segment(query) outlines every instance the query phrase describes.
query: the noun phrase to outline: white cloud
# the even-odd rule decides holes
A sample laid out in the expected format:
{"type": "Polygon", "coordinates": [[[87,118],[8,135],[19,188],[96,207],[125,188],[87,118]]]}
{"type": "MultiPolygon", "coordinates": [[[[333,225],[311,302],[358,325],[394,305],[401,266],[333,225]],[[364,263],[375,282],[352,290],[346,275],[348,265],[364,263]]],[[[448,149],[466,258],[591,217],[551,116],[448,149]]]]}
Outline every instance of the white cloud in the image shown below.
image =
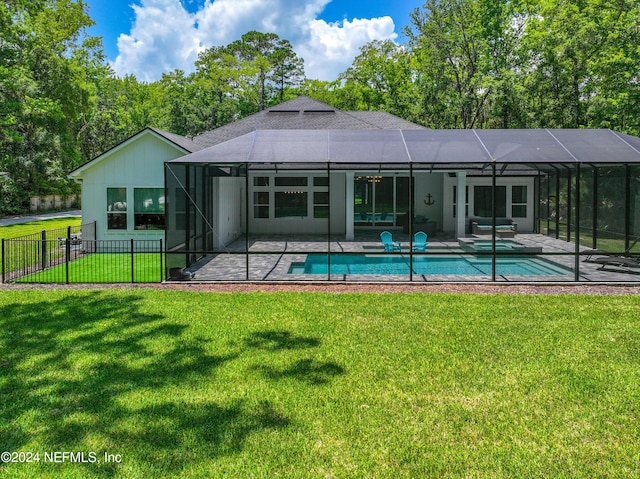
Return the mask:
{"type": "Polygon", "coordinates": [[[135,21],[129,34],[121,34],[118,40],[119,55],[113,63],[113,67],[118,75],[133,74],[140,80],[151,81],[159,79],[162,73],[172,71],[177,68],[187,71],[191,70],[198,53],[202,48],[195,26],[195,17],[186,12],[178,0],[143,0],[141,7],[134,4],[135,21]]]}
{"type": "Polygon", "coordinates": [[[332,81],[341,72],[350,66],[360,47],[371,40],[396,39],[393,20],[389,17],[328,23],[317,18],[324,8],[332,0],[207,0],[197,13],[191,14],[185,10],[179,0],[142,0],[142,5],[134,5],[135,19],[129,34],[121,34],[118,40],[119,55],[113,63],[117,75],[133,74],[141,80],[151,81],[159,79],[163,72],[170,72],[177,68],[189,72],[193,70],[198,52],[207,47],[225,45],[240,38],[242,34],[252,30],[275,33],[291,42],[296,52],[305,59],[305,68],[307,77],[332,81]]]}
{"type": "Polygon", "coordinates": [[[347,69],[359,53],[360,47],[373,40],[390,39],[394,40],[397,36],[394,32],[394,23],[390,16],[373,19],[355,19],[351,22],[346,20],[340,23],[328,23],[323,20],[313,20],[310,25],[310,35],[304,44],[300,45],[297,53],[305,58],[305,70],[308,77],[327,80],[335,79],[337,75],[347,69]]]}

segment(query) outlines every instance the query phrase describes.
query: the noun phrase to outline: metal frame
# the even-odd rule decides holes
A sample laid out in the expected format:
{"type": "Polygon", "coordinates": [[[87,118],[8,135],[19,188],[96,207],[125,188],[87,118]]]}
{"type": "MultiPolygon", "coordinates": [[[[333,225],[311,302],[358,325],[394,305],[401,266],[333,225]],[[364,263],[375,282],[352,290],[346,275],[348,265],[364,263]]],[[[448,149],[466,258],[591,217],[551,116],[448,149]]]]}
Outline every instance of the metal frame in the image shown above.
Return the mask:
{"type": "MultiPolygon", "coordinates": [[[[580,212],[582,201],[580,190],[582,165],[577,161],[574,165],[539,164],[535,165],[521,165],[537,168],[538,172],[535,176],[533,213],[535,230],[539,228],[541,209],[540,205],[541,183],[546,180],[547,213],[546,218],[548,227],[550,226],[551,194],[555,186],[555,238],[560,240],[560,197],[562,172],[566,172],[567,204],[567,231],[564,239],[568,242],[574,237],[574,282],[580,282],[581,264],[580,212]],[[543,178],[549,172],[552,177],[543,178]]],[[[254,164],[246,162],[236,166],[244,177],[244,227],[245,251],[225,251],[226,254],[243,254],[245,258],[245,281],[249,281],[251,277],[250,256],[256,254],[307,254],[313,251],[284,252],[280,251],[250,251],[250,173],[254,164]]],[[[492,216],[491,251],[486,253],[467,253],[479,256],[491,255],[491,281],[498,282],[497,257],[510,254],[496,250],[497,239],[496,230],[497,215],[496,192],[498,176],[504,174],[505,168],[498,170],[496,161],[486,165],[491,167],[492,203],[492,216]]],[[[443,168],[434,169],[434,165],[417,164],[412,162],[403,165],[409,174],[409,251],[404,253],[408,257],[409,269],[408,276],[410,282],[414,281],[413,220],[415,209],[415,200],[414,196],[416,165],[429,172],[448,171],[443,168]]],[[[331,275],[332,250],[332,198],[332,175],[339,171],[348,171],[356,167],[349,168],[344,165],[334,168],[331,162],[311,164],[313,170],[324,169],[327,175],[328,207],[326,235],[327,253],[327,281],[337,281],[331,275]]],[[[184,253],[187,264],[200,255],[220,253],[209,244],[202,249],[196,247],[195,238],[191,236],[193,206],[187,201],[187,224],[185,241],[188,246],[184,253]]],[[[623,166],[625,178],[624,184],[625,246],[629,247],[631,234],[631,182],[632,170],[629,164],[608,164],[612,166],[623,166]]],[[[598,165],[590,165],[593,171],[593,205],[592,246],[597,246],[598,190],[600,171],[598,165]]],[[[197,169],[206,166],[174,161],[166,167],[180,166],[185,168],[187,191],[192,181],[192,173],[198,174],[197,169]]],[[[211,195],[207,193],[209,182],[203,180],[201,194],[205,200],[211,202],[211,195]]],[[[541,256],[567,255],[568,253],[543,252],[541,256]]],[[[372,255],[388,253],[373,251],[366,253],[372,255]]],[[[171,196],[171,190],[165,186],[167,197],[171,196]]],[[[445,253],[429,251],[428,255],[436,255],[445,253]]],[[[165,240],[166,248],[171,248],[170,244],[165,240]]],[[[398,170],[401,165],[394,165],[394,170],[398,170]]],[[[337,251],[335,254],[351,254],[337,251]]],[[[166,254],[175,254],[167,250],[166,254]]],[[[530,253],[531,257],[539,255],[530,253]]],[[[276,173],[279,168],[275,165],[276,173]]]]}

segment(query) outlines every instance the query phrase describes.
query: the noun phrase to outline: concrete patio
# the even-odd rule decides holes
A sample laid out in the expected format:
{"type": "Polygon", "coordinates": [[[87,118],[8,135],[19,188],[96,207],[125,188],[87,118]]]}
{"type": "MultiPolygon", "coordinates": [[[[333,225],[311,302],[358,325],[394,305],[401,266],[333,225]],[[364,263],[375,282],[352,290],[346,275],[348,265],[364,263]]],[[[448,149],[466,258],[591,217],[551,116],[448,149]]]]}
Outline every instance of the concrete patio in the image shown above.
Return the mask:
{"type": "MultiPolygon", "coordinates": [[[[325,236],[263,235],[249,237],[249,255],[244,254],[247,248],[247,243],[244,237],[236,240],[219,253],[206,256],[187,268],[195,274],[194,281],[202,282],[217,281],[288,281],[298,282],[311,281],[382,282],[492,282],[491,274],[412,274],[330,274],[290,274],[291,265],[304,263],[308,253],[326,254],[330,248],[331,253],[354,253],[378,255],[384,253],[378,232],[358,234],[355,241],[345,241],[343,237],[334,237],[329,242],[325,236]],[[247,276],[247,260],[249,271],[247,276]]],[[[532,257],[530,251],[539,251],[543,253],[533,255],[554,266],[564,267],[567,274],[523,275],[496,275],[496,282],[575,282],[574,244],[538,234],[518,234],[515,238],[524,254],[517,257],[532,257]]],[[[625,283],[640,282],[640,268],[623,270],[616,268],[601,269],[601,265],[584,261],[582,256],[579,265],[579,282],[598,282],[625,283]]],[[[463,251],[457,238],[430,237],[426,253],[414,253],[414,258],[426,255],[436,256],[477,258],[477,253],[463,251]]],[[[394,240],[402,243],[402,254],[409,261],[409,235],[394,232],[394,240]]],[[[486,240],[487,236],[474,238],[486,240]]],[[[581,251],[590,249],[585,247],[581,251]]]]}

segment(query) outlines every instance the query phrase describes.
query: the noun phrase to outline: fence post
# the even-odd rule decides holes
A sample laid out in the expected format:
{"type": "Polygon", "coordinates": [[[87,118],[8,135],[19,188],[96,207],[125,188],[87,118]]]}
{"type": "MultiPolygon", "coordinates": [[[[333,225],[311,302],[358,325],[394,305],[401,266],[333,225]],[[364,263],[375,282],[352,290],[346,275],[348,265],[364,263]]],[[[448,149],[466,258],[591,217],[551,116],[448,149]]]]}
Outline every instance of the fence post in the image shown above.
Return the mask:
{"type": "Polygon", "coordinates": [[[131,282],[134,283],[134,240],[132,237],[130,241],[131,253],[131,282]]]}
{"type": "Polygon", "coordinates": [[[6,254],[5,247],[5,238],[2,238],[2,252],[1,250],[2,257],[2,261],[1,259],[2,265],[2,283],[5,283],[5,252],[6,254]]]}
{"type": "Polygon", "coordinates": [[[47,267],[47,237],[46,230],[42,230],[41,235],[42,246],[41,251],[42,256],[41,260],[42,270],[44,271],[47,267]]]}
{"type": "Polygon", "coordinates": [[[162,283],[164,276],[163,271],[164,267],[163,262],[164,255],[163,250],[163,240],[161,239],[159,240],[160,250],[160,283],[162,283]]]}
{"type": "Polygon", "coordinates": [[[66,273],[66,284],[69,284],[69,267],[71,251],[71,243],[69,237],[65,242],[65,251],[66,273]]]}

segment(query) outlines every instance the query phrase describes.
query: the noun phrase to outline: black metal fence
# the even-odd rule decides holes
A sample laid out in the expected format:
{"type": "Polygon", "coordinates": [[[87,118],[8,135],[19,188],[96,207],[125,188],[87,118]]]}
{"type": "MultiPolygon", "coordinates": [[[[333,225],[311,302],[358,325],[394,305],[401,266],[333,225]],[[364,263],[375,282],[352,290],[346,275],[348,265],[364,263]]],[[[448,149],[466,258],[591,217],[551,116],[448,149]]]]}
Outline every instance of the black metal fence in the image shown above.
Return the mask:
{"type": "Polygon", "coordinates": [[[161,283],[165,278],[163,240],[95,240],[95,223],[78,227],[44,231],[40,233],[2,240],[2,282],[31,283],[161,283]]]}

